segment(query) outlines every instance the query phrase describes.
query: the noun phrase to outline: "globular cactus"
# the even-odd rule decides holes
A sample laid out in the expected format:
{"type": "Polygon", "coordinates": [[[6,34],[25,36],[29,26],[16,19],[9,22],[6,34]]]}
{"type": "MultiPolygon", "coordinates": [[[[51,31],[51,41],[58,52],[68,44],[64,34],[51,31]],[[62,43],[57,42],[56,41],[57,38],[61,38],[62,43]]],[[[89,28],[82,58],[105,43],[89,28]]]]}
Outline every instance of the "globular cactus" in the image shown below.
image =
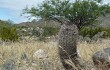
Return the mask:
{"type": "Polygon", "coordinates": [[[70,70],[70,68],[73,68],[71,66],[66,63],[65,64],[65,60],[71,59],[74,64],[77,64],[79,62],[76,60],[77,54],[77,45],[76,47],[77,44],[78,30],[76,25],[72,24],[63,24],[61,27],[60,31],[59,32],[59,43],[58,41],[59,47],[59,55],[62,63],[65,68],[70,70]]]}

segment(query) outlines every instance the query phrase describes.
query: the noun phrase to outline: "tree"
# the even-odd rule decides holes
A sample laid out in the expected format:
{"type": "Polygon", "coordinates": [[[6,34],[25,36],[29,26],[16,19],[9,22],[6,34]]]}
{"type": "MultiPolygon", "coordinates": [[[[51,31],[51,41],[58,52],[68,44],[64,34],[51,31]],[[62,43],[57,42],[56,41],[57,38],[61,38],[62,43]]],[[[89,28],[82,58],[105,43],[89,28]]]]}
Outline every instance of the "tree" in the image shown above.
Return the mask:
{"type": "MultiPolygon", "coordinates": [[[[67,70],[72,70],[72,65],[68,65],[65,61],[65,58],[66,60],[71,59],[74,64],[78,67],[79,65],[78,66],[78,61],[76,60],[77,54],[77,46],[76,46],[78,34],[78,29],[80,29],[84,26],[92,24],[92,22],[93,22],[101,15],[105,15],[105,14],[108,10],[107,11],[108,5],[101,5],[102,0],[77,0],[74,2],[70,2],[70,0],[47,0],[43,2],[40,6],[36,7],[28,8],[27,6],[23,11],[23,13],[30,14],[30,16],[39,17],[47,20],[49,19],[56,20],[64,25],[61,26],[61,28],[59,32],[59,45],[60,45],[59,49],[59,53],[61,61],[63,64],[63,65],[66,69],[67,70]]],[[[80,70],[79,68],[81,67],[77,68],[80,70]]]]}
{"type": "Polygon", "coordinates": [[[11,20],[9,18],[6,22],[8,23],[6,24],[12,25],[15,23],[11,20]]]}
{"type": "Polygon", "coordinates": [[[51,19],[59,21],[61,23],[68,22],[69,24],[73,23],[71,24],[76,24],[79,30],[80,29],[84,26],[87,25],[89,25],[97,19],[100,15],[104,15],[108,10],[107,9],[109,6],[105,4],[101,5],[102,0],[77,0],[74,2],[70,2],[70,0],[47,0],[43,2],[40,6],[36,7],[28,8],[27,6],[23,11],[23,13],[30,14],[30,16],[38,17],[47,19],[51,19]]]}

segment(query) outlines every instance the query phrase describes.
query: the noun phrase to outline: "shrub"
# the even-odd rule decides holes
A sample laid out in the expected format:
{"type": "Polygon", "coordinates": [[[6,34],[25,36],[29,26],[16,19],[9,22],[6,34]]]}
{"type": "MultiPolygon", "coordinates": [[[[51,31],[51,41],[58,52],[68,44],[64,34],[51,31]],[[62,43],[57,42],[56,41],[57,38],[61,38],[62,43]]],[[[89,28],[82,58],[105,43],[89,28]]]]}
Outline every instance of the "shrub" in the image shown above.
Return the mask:
{"type": "Polygon", "coordinates": [[[32,31],[32,35],[37,37],[41,36],[40,35],[39,31],[38,31],[34,29],[32,31]]]}
{"type": "Polygon", "coordinates": [[[106,28],[98,27],[85,27],[81,29],[79,33],[81,35],[84,37],[88,36],[89,37],[91,38],[95,35],[100,32],[104,32],[103,38],[107,38],[110,37],[110,28],[106,28]]]}
{"type": "Polygon", "coordinates": [[[59,28],[47,27],[43,27],[44,32],[43,35],[45,37],[58,34],[59,30],[59,28]]]}
{"type": "Polygon", "coordinates": [[[83,28],[82,28],[79,33],[81,35],[84,37],[87,36],[91,38],[96,34],[99,32],[102,32],[103,31],[102,28],[98,27],[100,28],[87,27],[83,28]]]}
{"type": "Polygon", "coordinates": [[[104,36],[104,38],[110,38],[110,28],[104,28],[103,31],[105,31],[104,36]]]}
{"type": "Polygon", "coordinates": [[[49,27],[46,26],[46,27],[41,28],[43,29],[43,33],[41,34],[38,32],[36,32],[36,35],[40,38],[37,40],[41,41],[45,41],[47,39],[45,38],[53,35],[57,35],[59,31],[59,28],[49,27]]]}
{"type": "Polygon", "coordinates": [[[19,37],[17,33],[16,28],[7,27],[3,27],[0,32],[0,36],[3,41],[14,41],[12,42],[17,41],[18,41],[19,37]]]}
{"type": "Polygon", "coordinates": [[[39,36],[38,41],[45,41],[47,39],[43,36],[39,36]]]}

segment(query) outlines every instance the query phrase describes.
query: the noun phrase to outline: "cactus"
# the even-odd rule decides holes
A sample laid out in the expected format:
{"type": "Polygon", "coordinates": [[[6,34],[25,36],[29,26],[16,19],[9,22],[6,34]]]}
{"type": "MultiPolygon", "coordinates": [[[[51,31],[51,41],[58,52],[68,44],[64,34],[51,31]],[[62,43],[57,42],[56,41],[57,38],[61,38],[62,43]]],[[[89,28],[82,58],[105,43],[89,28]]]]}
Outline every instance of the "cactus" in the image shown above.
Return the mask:
{"type": "Polygon", "coordinates": [[[72,24],[63,24],[61,27],[60,31],[59,32],[59,42],[58,43],[60,47],[59,48],[59,55],[62,63],[65,68],[68,69],[73,68],[71,66],[66,63],[65,64],[65,60],[71,59],[74,64],[77,65],[78,63],[77,59],[76,61],[77,53],[77,49],[76,51],[77,47],[76,44],[77,44],[78,30],[76,25],[72,24]]]}

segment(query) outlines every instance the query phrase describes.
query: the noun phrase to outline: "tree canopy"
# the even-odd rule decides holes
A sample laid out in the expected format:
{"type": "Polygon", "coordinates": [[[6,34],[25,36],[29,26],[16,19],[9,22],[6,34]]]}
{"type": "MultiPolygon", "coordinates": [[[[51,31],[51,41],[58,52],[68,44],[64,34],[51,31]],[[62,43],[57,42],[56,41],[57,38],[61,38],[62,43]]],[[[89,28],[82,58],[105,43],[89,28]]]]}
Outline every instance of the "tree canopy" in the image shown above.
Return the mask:
{"type": "Polygon", "coordinates": [[[27,8],[23,9],[23,14],[30,14],[30,16],[39,17],[45,19],[51,19],[59,21],[61,23],[63,23],[76,24],[79,29],[86,25],[89,25],[96,20],[99,16],[104,15],[109,12],[108,8],[110,8],[108,4],[102,4],[102,0],[77,0],[74,2],[73,2],[70,0],[45,0],[45,1],[36,7],[34,6],[30,8],[26,7],[27,8]]]}

